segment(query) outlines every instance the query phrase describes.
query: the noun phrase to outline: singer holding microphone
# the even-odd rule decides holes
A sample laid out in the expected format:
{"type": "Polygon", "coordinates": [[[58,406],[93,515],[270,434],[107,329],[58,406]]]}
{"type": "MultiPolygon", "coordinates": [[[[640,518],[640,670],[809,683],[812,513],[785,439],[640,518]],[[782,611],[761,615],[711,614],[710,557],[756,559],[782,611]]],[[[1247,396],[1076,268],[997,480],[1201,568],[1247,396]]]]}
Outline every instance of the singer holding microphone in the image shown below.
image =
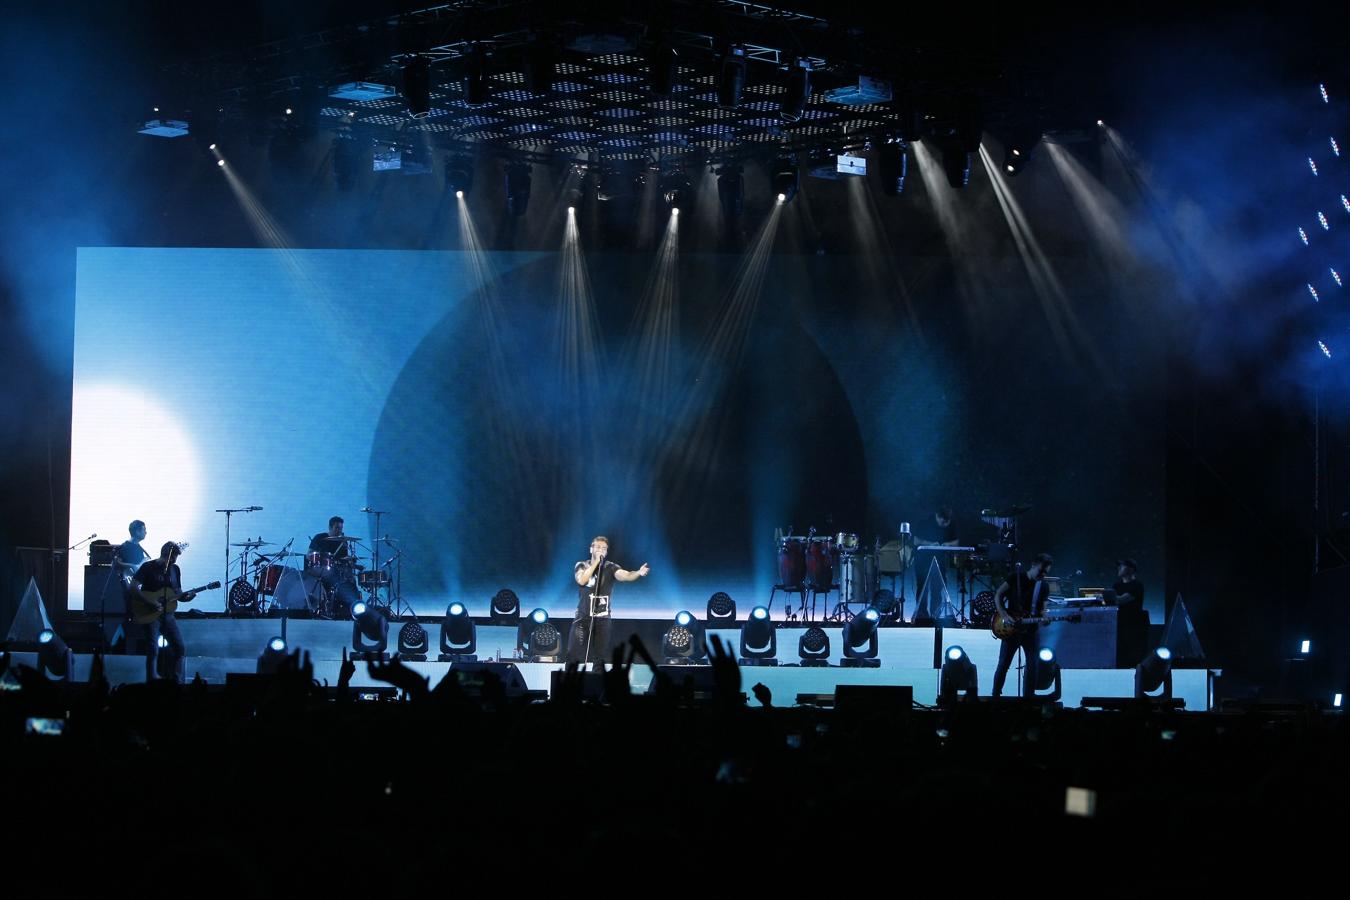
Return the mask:
{"type": "Polygon", "coordinates": [[[568,646],[570,660],[581,663],[607,659],[610,631],[610,603],[614,582],[633,582],[649,574],[650,568],[645,562],[637,571],[628,571],[608,559],[609,543],[606,536],[595,536],[590,545],[590,560],[576,562],[574,569],[574,579],[579,587],[579,603],[568,646]]]}

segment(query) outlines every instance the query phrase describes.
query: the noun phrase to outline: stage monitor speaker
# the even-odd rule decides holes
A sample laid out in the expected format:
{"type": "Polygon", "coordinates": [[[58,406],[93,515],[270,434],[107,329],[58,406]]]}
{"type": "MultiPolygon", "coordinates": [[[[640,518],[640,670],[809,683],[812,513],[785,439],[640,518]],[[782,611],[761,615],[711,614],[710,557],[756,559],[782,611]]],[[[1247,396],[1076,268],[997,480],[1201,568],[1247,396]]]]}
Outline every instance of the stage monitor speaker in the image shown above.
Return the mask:
{"type": "Polygon", "coordinates": [[[882,713],[906,718],[913,709],[913,686],[869,685],[860,685],[838,684],[835,690],[835,710],[842,714],[875,714],[882,713]]]}
{"type": "Polygon", "coordinates": [[[84,570],[84,607],[86,615],[97,617],[106,643],[112,644],[119,629],[123,624],[127,614],[123,582],[112,566],[85,565],[84,570]]]}
{"type": "Polygon", "coordinates": [[[507,698],[523,697],[529,690],[522,673],[514,663],[478,661],[452,663],[448,677],[453,675],[462,690],[474,696],[481,696],[489,680],[495,678],[501,681],[507,698]]]}

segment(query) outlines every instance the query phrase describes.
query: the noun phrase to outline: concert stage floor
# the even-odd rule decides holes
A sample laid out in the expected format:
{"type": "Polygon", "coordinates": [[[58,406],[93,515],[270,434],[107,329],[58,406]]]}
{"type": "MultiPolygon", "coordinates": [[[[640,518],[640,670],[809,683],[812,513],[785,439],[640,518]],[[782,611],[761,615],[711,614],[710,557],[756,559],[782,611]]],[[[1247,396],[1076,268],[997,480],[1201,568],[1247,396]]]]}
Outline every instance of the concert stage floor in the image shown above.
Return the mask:
{"type": "MultiPolygon", "coordinates": [[[[937,697],[940,654],[945,647],[958,643],[977,665],[980,694],[989,695],[1000,642],[984,629],[885,628],[878,631],[879,668],[866,669],[838,667],[839,626],[825,626],[835,652],[830,667],[797,667],[797,639],[803,628],[778,627],[778,666],[742,668],[742,680],[745,693],[758,681],[770,688],[776,705],[792,705],[797,694],[831,694],[839,684],[911,686],[917,702],[932,705],[937,697]]],[[[257,658],[270,638],[281,633],[281,619],[181,618],[180,623],[189,652],[185,668],[189,679],[198,673],[209,683],[223,683],[227,674],[255,672],[257,658]]],[[[316,678],[335,686],[344,647],[350,647],[351,623],[319,620],[288,620],[285,635],[290,648],[309,651],[316,678]]],[[[1062,670],[1062,703],[1076,707],[1085,696],[1126,697],[1133,696],[1133,669],[1067,668],[1062,670]]],[[[1209,669],[1173,671],[1173,696],[1184,700],[1186,710],[1202,711],[1210,708],[1211,684],[1209,669]]],[[[478,658],[510,661],[515,645],[515,628],[480,624],[477,630],[478,658]]],[[[144,657],[112,654],[105,661],[106,676],[113,685],[144,680],[144,657]]],[[[518,666],[530,690],[549,691],[551,673],[564,665],[520,662],[518,666]]],[[[444,674],[449,663],[412,662],[408,665],[429,676],[434,685],[444,674]]],[[[642,664],[632,668],[631,682],[635,691],[645,691],[651,674],[642,664]]],[[[613,639],[620,640],[631,630],[640,633],[646,629],[634,621],[616,620],[613,639]]],[[[91,656],[77,653],[75,680],[87,680],[91,656]]],[[[352,682],[355,687],[377,685],[359,664],[352,682]]],[[[739,633],[732,629],[710,629],[735,649],[739,633]]],[[[439,631],[435,623],[427,623],[434,656],[439,631]]],[[[1006,693],[1016,694],[1017,667],[1009,675],[1006,693]]],[[[660,647],[660,637],[641,636],[654,654],[660,647]]],[[[18,653],[17,660],[35,666],[37,655],[18,653]]],[[[390,650],[395,649],[398,623],[392,625],[389,637],[390,650]]]]}

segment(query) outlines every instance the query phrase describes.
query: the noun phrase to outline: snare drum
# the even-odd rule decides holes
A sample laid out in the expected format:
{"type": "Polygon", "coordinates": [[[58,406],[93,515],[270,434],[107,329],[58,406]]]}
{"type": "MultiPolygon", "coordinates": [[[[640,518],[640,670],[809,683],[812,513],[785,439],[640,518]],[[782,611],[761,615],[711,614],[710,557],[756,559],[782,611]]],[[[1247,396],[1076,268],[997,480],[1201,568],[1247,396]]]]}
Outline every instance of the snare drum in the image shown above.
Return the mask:
{"type": "Polygon", "coordinates": [[[837,533],[835,540],[835,546],[837,551],[843,553],[855,553],[859,546],[859,535],[851,533],[837,533]]]}
{"type": "Polygon", "coordinates": [[[372,571],[363,571],[357,574],[356,580],[360,587],[364,589],[376,589],[390,585],[390,576],[388,571],[382,568],[381,569],[372,571]]]}
{"type": "Polygon", "coordinates": [[[806,560],[807,586],[815,591],[828,592],[833,588],[835,554],[830,538],[812,538],[807,549],[806,560]]]}

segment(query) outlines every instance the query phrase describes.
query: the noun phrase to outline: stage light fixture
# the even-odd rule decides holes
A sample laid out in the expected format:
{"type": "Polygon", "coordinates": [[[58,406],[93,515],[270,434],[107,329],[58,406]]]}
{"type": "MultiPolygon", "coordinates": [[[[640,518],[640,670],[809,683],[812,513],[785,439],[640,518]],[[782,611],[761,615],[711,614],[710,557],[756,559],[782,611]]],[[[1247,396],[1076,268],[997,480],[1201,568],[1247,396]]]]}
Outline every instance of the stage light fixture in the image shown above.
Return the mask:
{"type": "Polygon", "coordinates": [[[1172,695],[1171,651],[1166,647],[1158,647],[1135,667],[1135,685],[1134,695],[1137,700],[1152,697],[1170,699],[1172,695]]]}
{"type": "Polygon", "coordinates": [[[675,171],[664,174],[660,181],[660,189],[663,200],[673,211],[677,211],[679,207],[689,205],[693,198],[693,185],[688,176],[682,171],[675,171]]]}
{"type": "Polygon", "coordinates": [[[710,623],[715,622],[730,624],[734,624],[737,610],[735,602],[727,592],[718,591],[711,595],[707,604],[707,619],[710,623]]]}
{"type": "Polygon", "coordinates": [[[405,623],[399,630],[397,641],[399,655],[404,659],[416,661],[426,661],[429,648],[429,636],[424,627],[414,620],[405,623]]]}
{"type": "Polygon", "coordinates": [[[528,649],[531,632],[538,626],[550,623],[549,613],[542,608],[535,608],[529,615],[519,621],[517,629],[517,648],[528,649]]]}
{"type": "Polygon", "coordinates": [[[801,119],[811,95],[811,68],[808,60],[798,59],[789,68],[784,85],[785,89],[780,104],[780,118],[787,122],[796,122],[801,119]]]}
{"type": "Polygon", "coordinates": [[[1052,702],[1058,702],[1062,696],[1062,674],[1053,649],[1049,647],[1042,647],[1038,651],[1029,685],[1030,689],[1027,693],[1035,699],[1052,702]]]}
{"type": "Polygon", "coordinates": [[[465,57],[465,66],[462,84],[462,94],[465,104],[472,106],[482,105],[488,101],[487,55],[481,46],[473,45],[465,57]]]}
{"type": "Polygon", "coordinates": [[[255,670],[257,674],[275,674],[286,660],[287,654],[287,643],[281,636],[274,636],[269,641],[261,654],[257,658],[255,670]]]}
{"type": "Polygon", "coordinates": [[[898,140],[892,140],[878,147],[879,162],[878,169],[881,178],[883,193],[888,196],[900,196],[903,192],[907,171],[907,161],[908,157],[906,145],[898,140]]]}
{"type": "Polygon", "coordinates": [[[956,701],[960,696],[973,697],[978,695],[978,675],[977,668],[963,648],[957,644],[947,648],[944,654],[940,673],[939,702],[945,705],[956,701]]]}
{"type": "Polygon", "coordinates": [[[529,164],[519,163],[510,163],[505,168],[505,185],[506,211],[509,216],[519,217],[525,214],[530,199],[531,187],[531,173],[529,164]]]}
{"type": "Polygon", "coordinates": [[[780,203],[790,202],[796,195],[798,189],[800,177],[799,168],[795,160],[789,156],[782,156],[777,159],[773,165],[771,172],[772,187],[780,203]]]}
{"type": "Polygon", "coordinates": [[[945,138],[936,142],[944,175],[950,187],[957,190],[963,189],[968,185],[971,172],[973,153],[962,149],[952,138],[945,138]]]}
{"type": "Polygon", "coordinates": [[[656,42],[648,52],[647,57],[649,73],[649,88],[654,95],[665,97],[671,94],[678,79],[678,53],[663,39],[656,42]]]}
{"type": "Polygon", "coordinates": [[[1324,341],[1318,340],[1317,343],[1320,350],[1326,358],[1332,358],[1332,353],[1328,345],[1324,341]]]}
{"type": "Polygon", "coordinates": [[[850,619],[843,629],[841,640],[843,647],[841,666],[850,667],[875,668],[880,666],[877,631],[881,616],[878,610],[870,606],[860,614],[850,619]]]}
{"type": "Polygon", "coordinates": [[[73,675],[73,654],[61,638],[50,628],[44,628],[38,634],[38,656],[40,672],[63,680],[73,675]]]}
{"type": "Polygon", "coordinates": [[[718,172],[718,195],[723,215],[728,218],[735,218],[740,216],[744,209],[744,179],[742,169],[738,166],[725,166],[718,172]]]}
{"type": "Polygon", "coordinates": [[[520,618],[520,604],[518,596],[510,588],[501,588],[493,597],[490,603],[489,614],[489,620],[491,625],[503,625],[516,624],[520,618]]]}
{"type": "Polygon", "coordinates": [[[351,615],[353,620],[352,649],[363,656],[384,656],[386,651],[389,622],[381,610],[364,601],[357,601],[351,608],[351,615]]]}
{"type": "Polygon", "coordinates": [[[438,660],[442,662],[461,662],[476,661],[476,626],[469,614],[466,606],[458,602],[453,602],[448,605],[441,627],[439,643],[440,649],[438,660]]]}
{"type": "Polygon", "coordinates": [[[556,70],[556,60],[553,45],[549,38],[540,36],[528,46],[524,65],[525,83],[528,91],[537,96],[546,95],[552,92],[556,70]]]}
{"type": "Polygon", "coordinates": [[[471,192],[474,181],[474,162],[471,156],[453,153],[446,156],[445,164],[445,186],[447,190],[455,193],[457,197],[461,197],[471,192]]]}
{"type": "Polygon", "coordinates": [[[717,78],[717,93],[719,105],[725,108],[733,109],[739,106],[745,86],[747,66],[746,51],[744,47],[739,45],[732,45],[725,52],[717,78]]]}
{"type": "Polygon", "coordinates": [[[1338,692],[1333,695],[1332,702],[1333,708],[1339,709],[1342,707],[1343,699],[1342,693],[1338,692]]]}
{"type": "Polygon", "coordinates": [[[225,163],[225,159],[221,159],[217,161],[216,165],[219,167],[224,167],[225,163]]]}
{"type": "Polygon", "coordinates": [[[1301,655],[1309,655],[1311,652],[1312,641],[1309,639],[1303,639],[1300,643],[1300,649],[1299,651],[1301,655]]]}
{"type": "Polygon", "coordinates": [[[704,626],[688,610],[681,610],[676,615],[672,624],[665,632],[662,639],[662,655],[666,664],[694,664],[706,660],[706,644],[704,626]]]}
{"type": "Polygon", "coordinates": [[[770,619],[767,607],[755,606],[740,630],[739,646],[740,654],[739,664],[743,666],[777,666],[777,654],[776,627],[770,619]]]}
{"type": "Polygon", "coordinates": [[[542,622],[535,621],[532,615],[530,622],[533,626],[530,630],[523,648],[530,662],[557,662],[561,656],[561,634],[558,628],[546,619],[542,622]]]}
{"type": "Polygon", "coordinates": [[[800,636],[798,644],[798,653],[801,667],[829,667],[830,645],[829,637],[822,627],[812,625],[800,636]]]}

